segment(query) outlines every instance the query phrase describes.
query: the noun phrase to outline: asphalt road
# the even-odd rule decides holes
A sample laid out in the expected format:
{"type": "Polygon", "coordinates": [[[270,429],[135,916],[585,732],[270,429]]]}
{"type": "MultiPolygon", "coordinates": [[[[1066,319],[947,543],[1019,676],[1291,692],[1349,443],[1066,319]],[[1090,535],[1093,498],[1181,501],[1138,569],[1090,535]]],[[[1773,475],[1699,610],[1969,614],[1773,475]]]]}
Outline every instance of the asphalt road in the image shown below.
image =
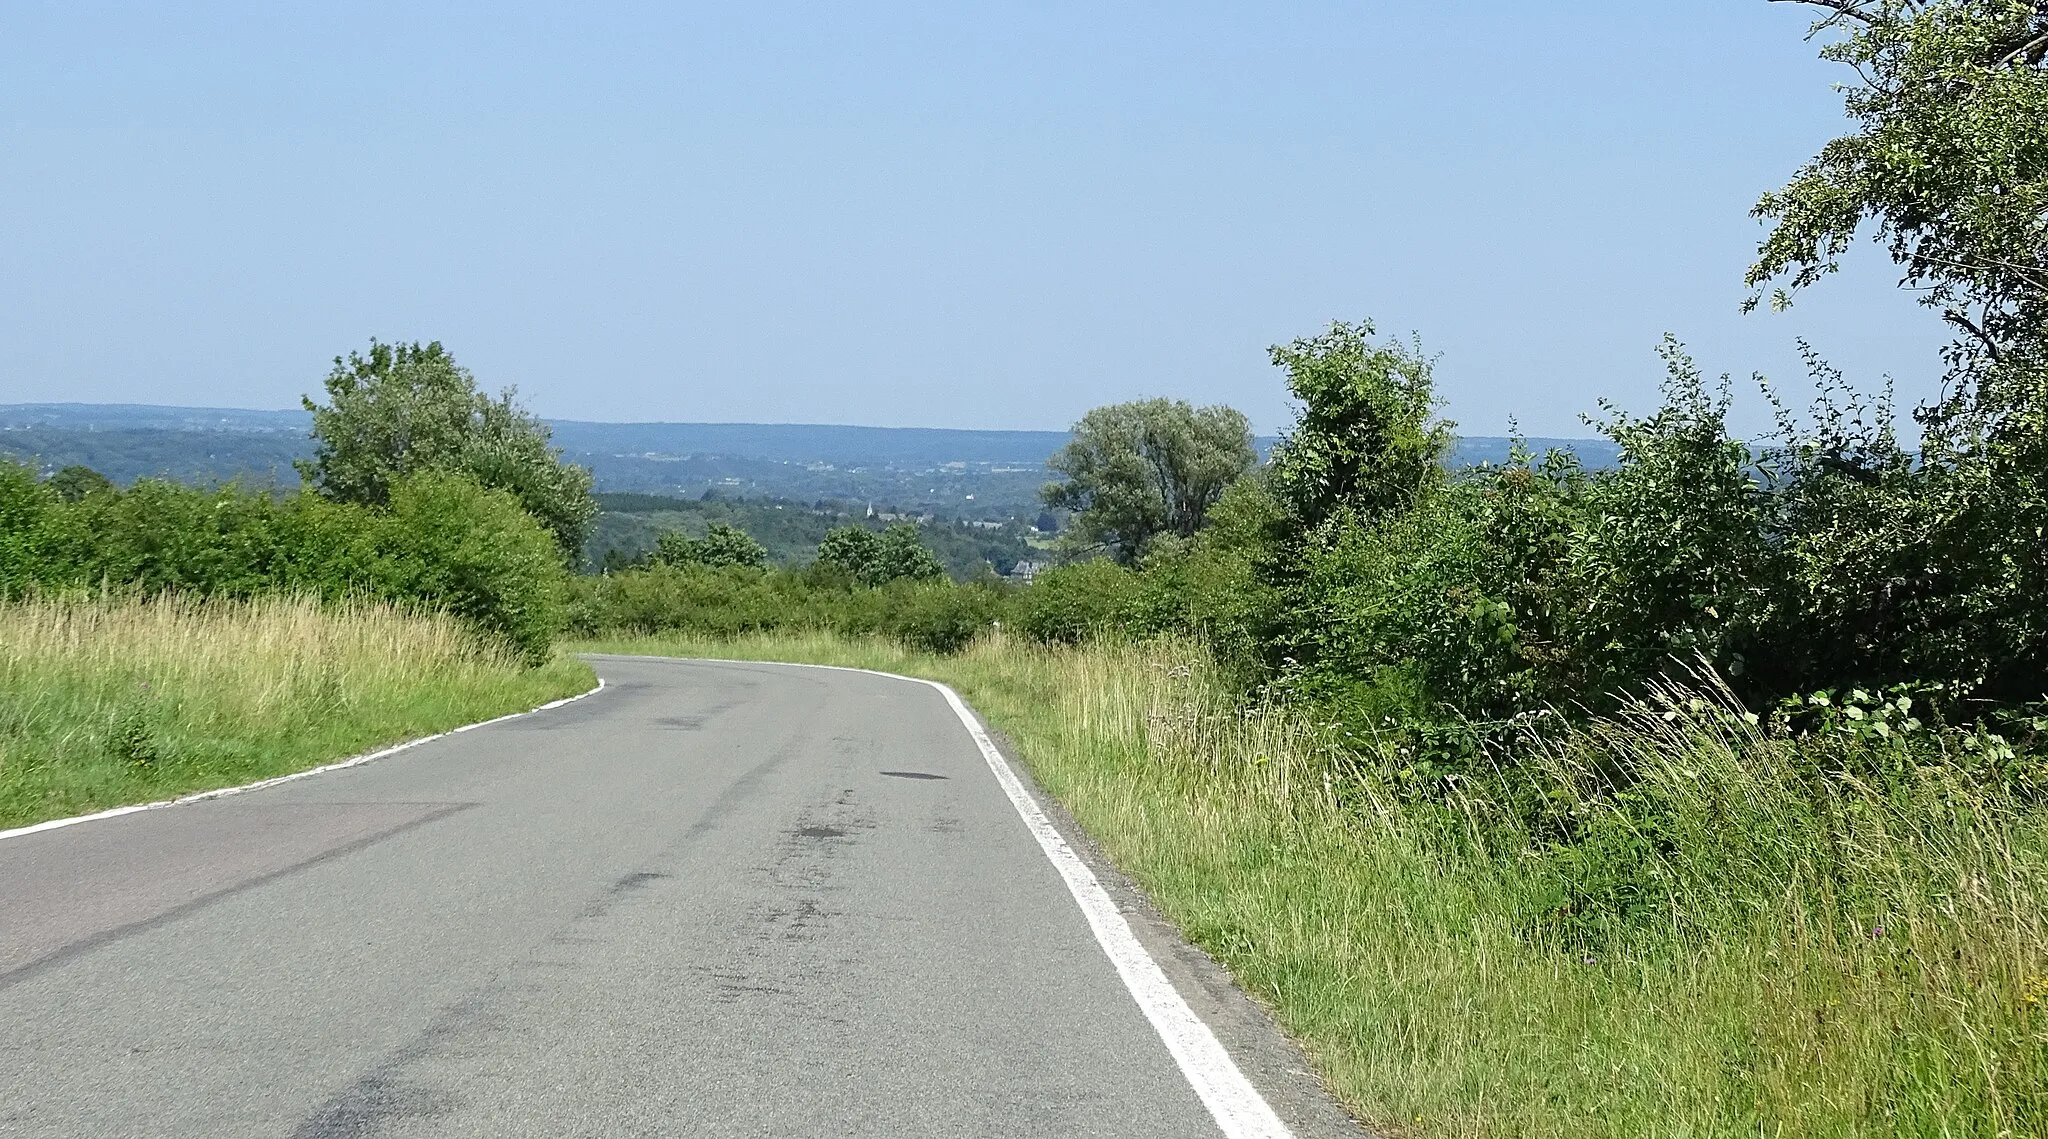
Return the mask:
{"type": "Polygon", "coordinates": [[[885,677],[767,665],[602,659],[607,689],[578,703],[437,740],[384,760],[250,793],[0,840],[0,1136],[292,1136],[1219,1136],[1220,1131],[941,692],[885,677]]]}

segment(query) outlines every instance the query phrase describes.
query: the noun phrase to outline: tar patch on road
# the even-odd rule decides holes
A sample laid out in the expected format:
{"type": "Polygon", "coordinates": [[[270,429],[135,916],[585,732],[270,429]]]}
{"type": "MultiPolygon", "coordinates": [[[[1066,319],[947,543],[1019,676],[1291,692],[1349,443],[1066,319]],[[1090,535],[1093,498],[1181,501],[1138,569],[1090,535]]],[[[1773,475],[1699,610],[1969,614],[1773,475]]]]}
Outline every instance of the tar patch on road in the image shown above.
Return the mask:
{"type": "Polygon", "coordinates": [[[886,770],[878,773],[882,775],[895,778],[915,780],[945,780],[951,778],[947,776],[933,773],[913,771],[890,771],[886,770]]]}
{"type": "Polygon", "coordinates": [[[406,1070],[431,1057],[477,1049],[478,1041],[503,1031],[503,1022],[485,1009],[489,994],[481,994],[460,1002],[435,1016],[420,1035],[357,1079],[294,1130],[291,1139],[366,1139],[395,1124],[448,1118],[464,1105],[458,1096],[406,1079],[406,1070]]]}

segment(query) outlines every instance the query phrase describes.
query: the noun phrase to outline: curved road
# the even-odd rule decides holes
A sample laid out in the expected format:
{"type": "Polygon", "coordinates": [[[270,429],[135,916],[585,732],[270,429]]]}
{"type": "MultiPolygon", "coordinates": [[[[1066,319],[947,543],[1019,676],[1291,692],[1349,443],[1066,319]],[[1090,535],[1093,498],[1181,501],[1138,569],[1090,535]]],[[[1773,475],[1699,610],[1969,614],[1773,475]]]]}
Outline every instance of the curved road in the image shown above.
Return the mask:
{"type": "MultiPolygon", "coordinates": [[[[602,658],[606,689],[586,700],[435,741],[373,763],[218,800],[149,811],[0,840],[0,1133],[9,1136],[999,1136],[1216,1136],[1224,1133],[1106,955],[1063,882],[940,691],[888,677],[783,666],[602,658]]],[[[1117,898],[1169,975],[1301,1135],[1335,1133],[1342,1117],[1308,1085],[1291,1053],[1197,955],[1172,941],[1126,892],[1117,898]]]]}

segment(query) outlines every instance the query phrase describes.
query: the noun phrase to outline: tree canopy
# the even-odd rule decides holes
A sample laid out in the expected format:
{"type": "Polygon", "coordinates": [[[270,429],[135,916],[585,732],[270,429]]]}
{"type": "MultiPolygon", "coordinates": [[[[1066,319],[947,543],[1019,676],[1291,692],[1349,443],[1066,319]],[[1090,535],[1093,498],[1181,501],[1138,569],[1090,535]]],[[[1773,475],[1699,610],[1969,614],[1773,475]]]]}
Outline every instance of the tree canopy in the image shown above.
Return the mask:
{"type": "Polygon", "coordinates": [[[92,494],[108,492],[115,489],[113,482],[97,470],[81,464],[71,464],[60,469],[49,477],[46,485],[64,502],[77,502],[92,494]]]}
{"type": "Polygon", "coordinates": [[[1134,562],[1153,538],[1164,533],[1190,538],[1204,525],[1208,513],[1230,484],[1256,463],[1257,456],[1246,416],[1228,406],[1193,407],[1183,400],[1149,399],[1095,408],[1073,427],[1073,439],[1047,462],[1051,469],[1066,476],[1066,482],[1048,484],[1042,493],[1047,506],[1076,512],[1066,538],[1073,546],[1106,549],[1122,563],[1134,562]]]}
{"type": "Polygon", "coordinates": [[[1822,9],[1814,35],[1836,35],[1820,53],[1854,71],[1842,89],[1854,132],[1829,143],[1784,186],[1762,196],[1753,213],[1773,224],[1748,275],[1753,307],[1773,281],[1775,306],[1834,271],[1861,227],[1871,223],[1903,271],[1901,281],[1957,330],[1947,351],[1950,385],[1945,398],[1921,411],[1934,444],[2033,415],[2048,366],[2048,0],[1777,0],[1822,9]]]}
{"type": "Polygon", "coordinates": [[[302,478],[328,498],[374,506],[388,505],[393,487],[413,471],[442,470],[466,474],[485,487],[509,491],[525,510],[550,530],[566,556],[578,556],[596,513],[589,471],[564,461],[551,445],[549,427],[517,404],[515,390],[508,388],[495,399],[479,391],[473,377],[439,343],[387,344],[372,340],[368,353],[337,357],[324,385],[330,403],[323,407],[308,397],[301,402],[313,416],[314,457],[295,464],[302,478]]]}
{"type": "Polygon", "coordinates": [[[1300,526],[1311,529],[1344,511],[1369,519],[1406,508],[1442,478],[1441,462],[1452,441],[1452,423],[1437,418],[1431,361],[1416,347],[1374,340],[1375,327],[1369,320],[1354,324],[1338,321],[1322,334],[1271,348],[1273,364],[1286,369],[1289,391],[1303,405],[1296,423],[1273,457],[1274,492],[1300,526]]]}
{"type": "Polygon", "coordinates": [[[700,539],[693,539],[681,531],[672,530],[660,534],[657,544],[657,556],[660,561],[672,565],[694,564],[712,567],[762,567],[768,563],[768,549],[743,530],[728,523],[714,521],[709,524],[706,535],[700,539]]]}
{"type": "Polygon", "coordinates": [[[817,563],[840,570],[861,585],[878,586],[897,580],[923,580],[945,576],[945,568],[922,540],[916,524],[898,521],[880,532],[858,525],[838,527],[828,533],[818,546],[817,563]]]}

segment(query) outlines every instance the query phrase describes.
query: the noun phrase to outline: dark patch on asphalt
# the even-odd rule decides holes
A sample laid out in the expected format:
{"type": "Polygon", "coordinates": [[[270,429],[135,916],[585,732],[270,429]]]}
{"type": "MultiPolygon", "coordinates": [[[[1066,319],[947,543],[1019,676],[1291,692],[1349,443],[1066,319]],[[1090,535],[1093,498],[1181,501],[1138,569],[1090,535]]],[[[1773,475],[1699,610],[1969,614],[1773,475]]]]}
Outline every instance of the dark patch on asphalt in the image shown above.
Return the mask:
{"type": "Polygon", "coordinates": [[[418,1036],[350,1084],[294,1130],[290,1139],[366,1139],[382,1132],[389,1123],[438,1119],[451,1115],[463,1102],[451,1093],[407,1082],[403,1077],[405,1069],[428,1057],[462,1047],[464,1039],[496,1034],[504,1030],[502,1020],[484,1009],[488,993],[480,993],[453,1005],[434,1017],[418,1036]]]}
{"type": "Polygon", "coordinates": [[[793,995],[789,988],[749,974],[733,971],[707,969],[699,971],[713,982],[717,995],[713,998],[722,1004],[741,1004],[759,996],[786,998],[793,995]]]}
{"type": "Polygon", "coordinates": [[[665,873],[649,871],[636,871],[620,877],[611,887],[611,892],[615,894],[627,892],[644,886],[651,882],[668,878],[672,876],[665,873]]]}
{"type": "Polygon", "coordinates": [[[291,1139],[353,1139],[377,1135],[389,1123],[413,1120],[438,1119],[452,1114],[458,1104],[456,1098],[444,1092],[404,1085],[381,1075],[373,1074],[359,1080],[344,1093],[293,1131],[291,1139]]]}
{"type": "Polygon", "coordinates": [[[945,780],[951,778],[947,776],[933,773],[913,771],[892,771],[886,770],[878,773],[882,775],[895,778],[915,780],[945,780]]]}
{"type": "Polygon", "coordinates": [[[660,726],[679,731],[695,731],[702,728],[704,720],[703,716],[675,716],[658,719],[656,723],[660,726]]]}
{"type": "Polygon", "coordinates": [[[781,939],[788,942],[808,942],[817,940],[829,919],[838,915],[824,907],[818,900],[806,897],[796,899],[793,905],[772,907],[763,915],[767,924],[779,930],[781,939]]]}
{"type": "Polygon", "coordinates": [[[811,825],[798,828],[791,832],[795,837],[814,840],[846,837],[849,833],[845,828],[828,825],[811,825]]]}
{"type": "Polygon", "coordinates": [[[593,899],[579,912],[578,917],[584,919],[595,919],[603,917],[611,908],[625,897],[645,888],[653,882],[669,878],[669,874],[651,871],[634,871],[619,878],[606,887],[603,893],[593,899]]]}

